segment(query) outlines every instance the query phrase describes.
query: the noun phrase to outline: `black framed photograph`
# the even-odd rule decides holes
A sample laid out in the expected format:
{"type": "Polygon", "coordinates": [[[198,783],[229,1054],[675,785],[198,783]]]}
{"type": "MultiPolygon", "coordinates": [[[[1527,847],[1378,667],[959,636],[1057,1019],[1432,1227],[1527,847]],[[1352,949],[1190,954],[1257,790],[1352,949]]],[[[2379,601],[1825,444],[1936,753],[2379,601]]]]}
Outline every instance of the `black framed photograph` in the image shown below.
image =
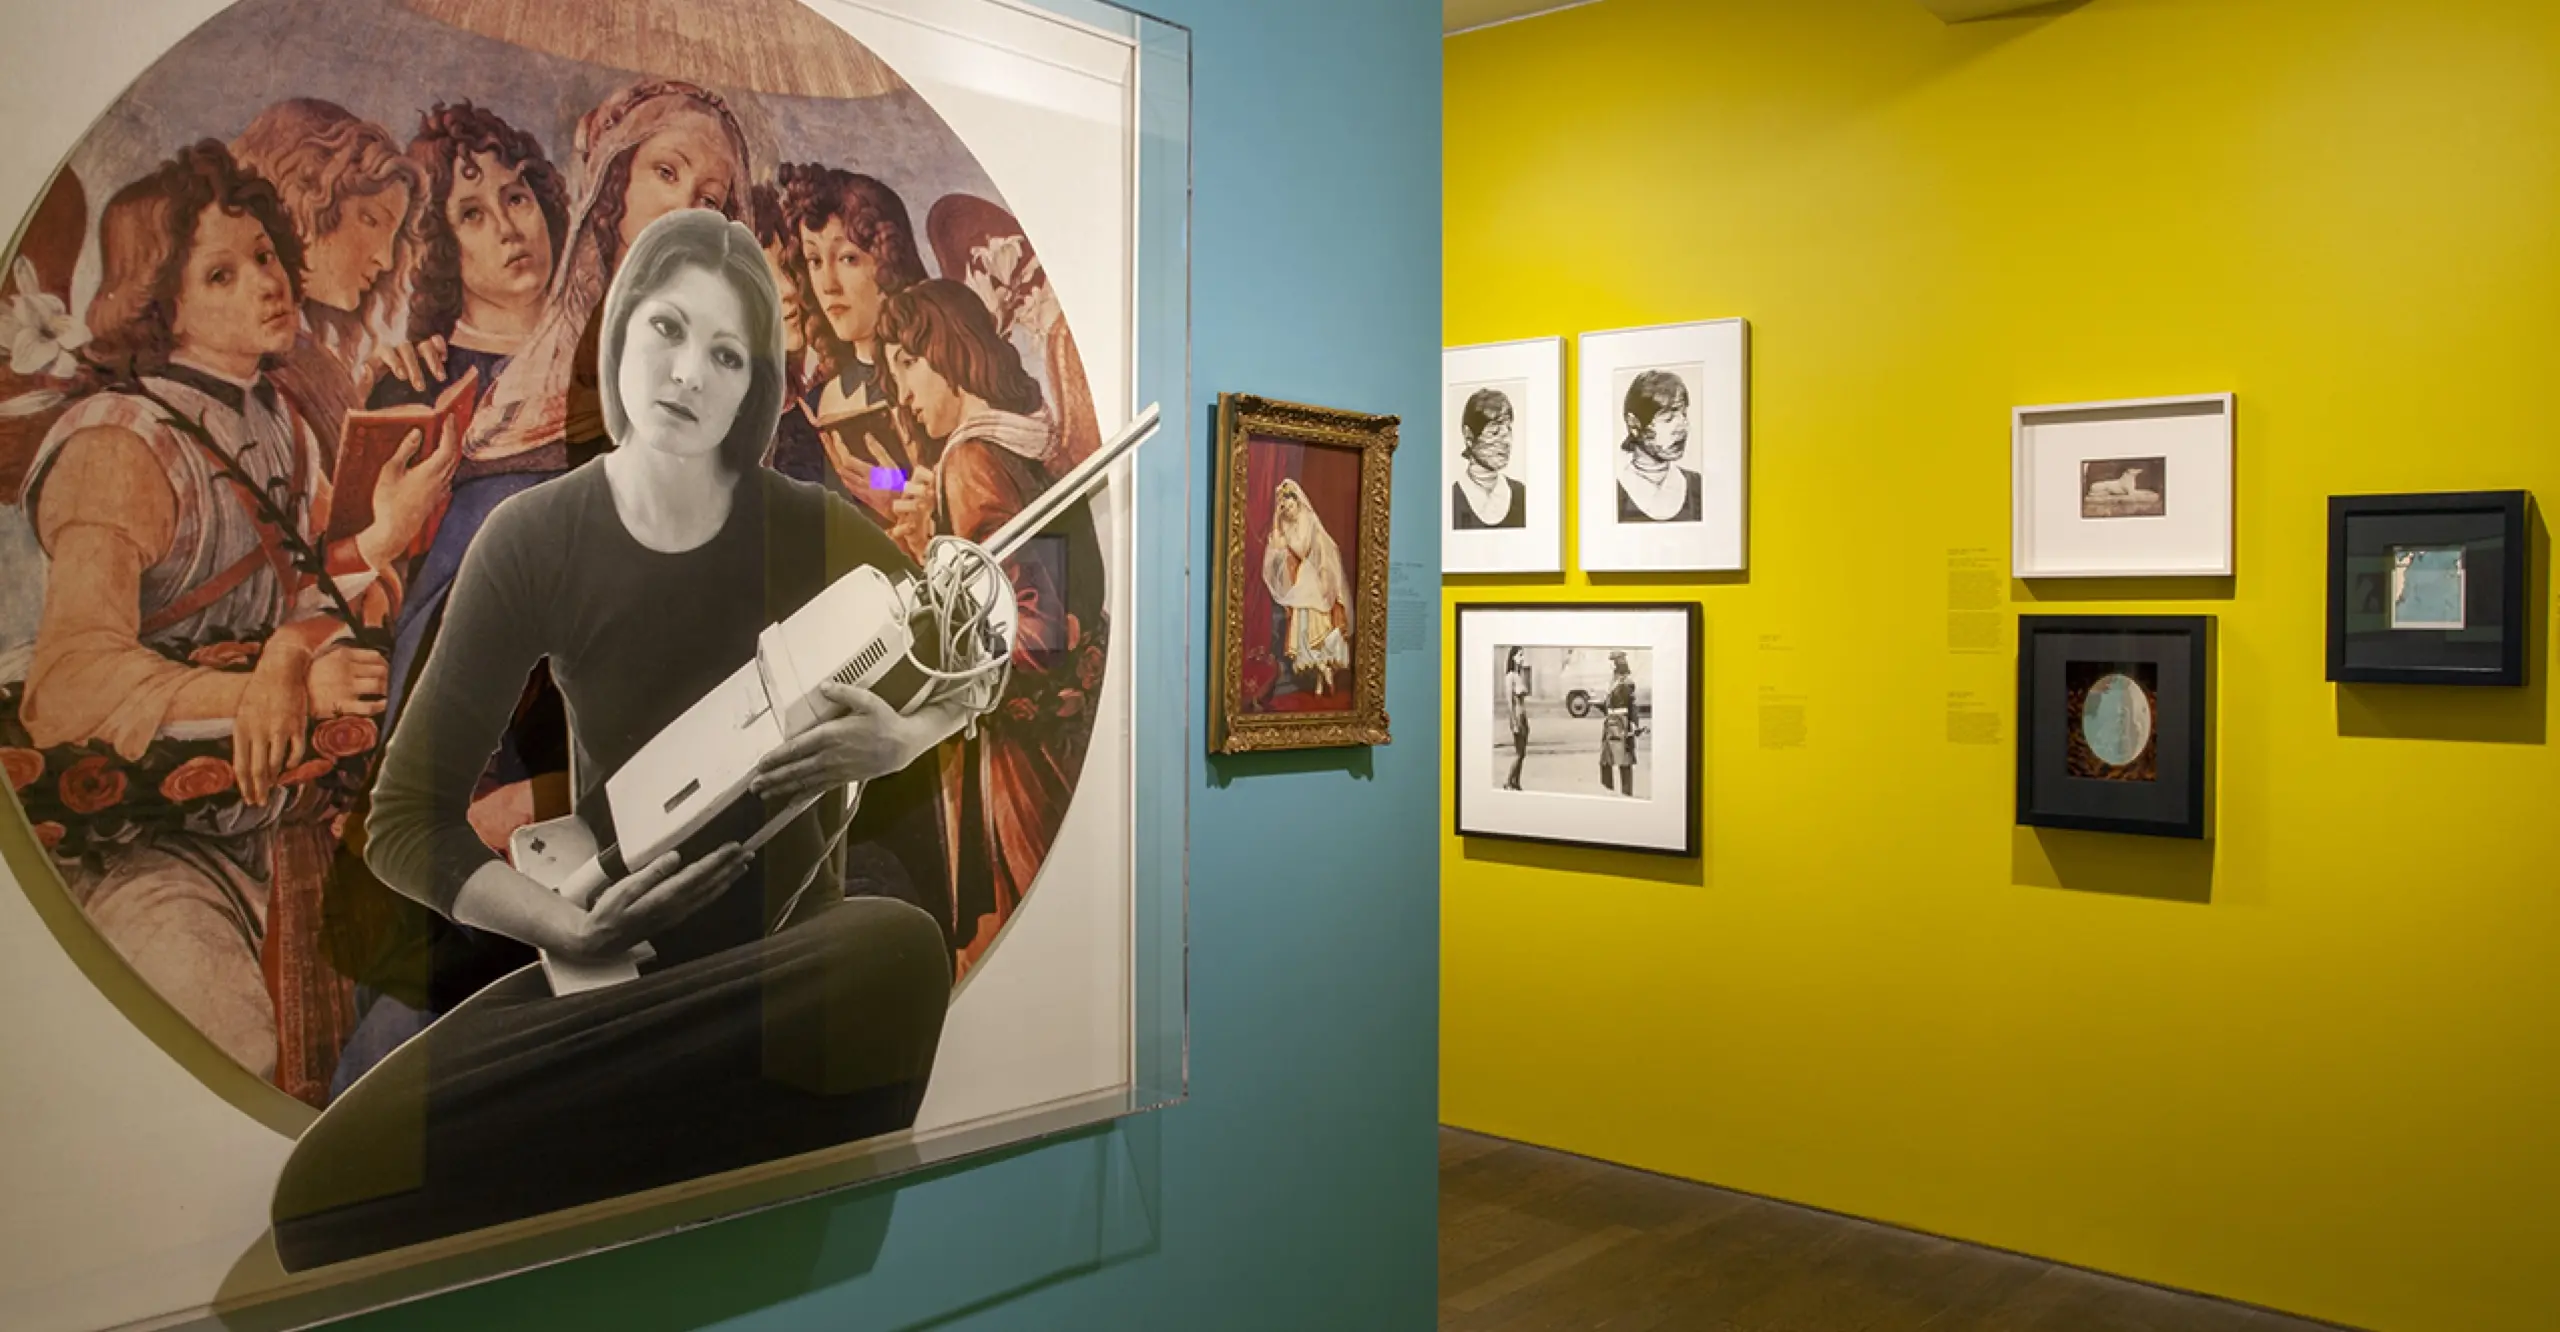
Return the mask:
{"type": "Polygon", "coordinates": [[[2330,497],[2327,676],[2332,682],[2517,686],[2525,683],[2529,622],[2529,493],[2512,490],[2330,497]]]}
{"type": "Polygon", "coordinates": [[[1461,603],[1457,608],[1454,826],[1460,834],[1696,857],[1701,845],[1702,610],[1694,603],[1461,603]]]}
{"type": "Polygon", "coordinates": [[[2032,826],[2185,838],[2207,837],[2211,757],[2210,706],[2214,621],[2210,616],[2027,616],[2020,617],[2017,823],[2032,826]]]}

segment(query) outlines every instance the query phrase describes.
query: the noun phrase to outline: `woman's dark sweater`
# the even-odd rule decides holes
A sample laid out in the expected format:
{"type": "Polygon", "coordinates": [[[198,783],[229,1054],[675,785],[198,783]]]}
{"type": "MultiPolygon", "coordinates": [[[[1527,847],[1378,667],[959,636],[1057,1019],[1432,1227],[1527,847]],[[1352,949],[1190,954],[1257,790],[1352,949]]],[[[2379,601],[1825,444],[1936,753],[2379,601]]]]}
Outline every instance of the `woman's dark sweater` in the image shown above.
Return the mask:
{"type": "MultiPolygon", "coordinates": [[[[438,639],[393,732],[373,795],[367,860],[385,883],[448,914],[463,883],[495,857],[466,820],[472,788],[503,734],[530,671],[545,657],[568,706],[578,811],[603,843],[613,839],[603,783],[653,735],[754,655],[758,631],[796,611],[838,576],[866,564],[901,573],[914,567],[884,532],[850,503],[762,468],[742,480],[726,524],[712,540],[690,551],[666,554],[641,545],[622,524],[600,459],[507,500],[493,512],[464,559],[438,639]]],[[[818,873],[842,876],[832,851],[845,822],[843,797],[831,795],[768,844],[747,876],[713,903],[651,940],[661,968],[763,936],[784,904],[818,873]]],[[[752,833],[765,817],[762,801],[748,796],[685,845],[686,859],[752,833]]]]}

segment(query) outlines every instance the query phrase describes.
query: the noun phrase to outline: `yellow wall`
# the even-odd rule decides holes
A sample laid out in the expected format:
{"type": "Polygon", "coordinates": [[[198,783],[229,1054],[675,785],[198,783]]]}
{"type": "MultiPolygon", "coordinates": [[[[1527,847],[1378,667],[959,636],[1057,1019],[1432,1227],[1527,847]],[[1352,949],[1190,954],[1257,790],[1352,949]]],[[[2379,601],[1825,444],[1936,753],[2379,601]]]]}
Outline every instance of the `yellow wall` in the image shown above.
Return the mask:
{"type": "Polygon", "coordinates": [[[2546,0],[2101,0],[2036,18],[1944,27],[1911,0],[1611,0],[1452,40],[1446,68],[1446,341],[1464,343],[1738,314],[1753,322],[1752,572],[1733,577],[1452,578],[1444,599],[1698,597],[1708,621],[1707,856],[1688,863],[1449,838],[1444,847],[1444,1115],[1450,1123],[2390,1332],[2560,1328],[2560,774],[2549,739],[2550,580],[2536,576],[2537,683],[2522,692],[2334,688],[2322,680],[2325,496],[2360,491],[2525,487],[2560,502],[2560,5],[2546,0]],[[1950,551],[2008,552],[2011,405],[2224,390],[2239,394],[2238,579],[2191,584],[2007,586],[2008,610],[2205,611],[2221,616],[2219,841],[2208,845],[2013,829],[2011,747],[1949,742],[1951,692],[2011,710],[2011,658],[1949,651],[1950,551]],[[1763,704],[1804,709],[1803,745],[1764,748],[1763,704]]]}

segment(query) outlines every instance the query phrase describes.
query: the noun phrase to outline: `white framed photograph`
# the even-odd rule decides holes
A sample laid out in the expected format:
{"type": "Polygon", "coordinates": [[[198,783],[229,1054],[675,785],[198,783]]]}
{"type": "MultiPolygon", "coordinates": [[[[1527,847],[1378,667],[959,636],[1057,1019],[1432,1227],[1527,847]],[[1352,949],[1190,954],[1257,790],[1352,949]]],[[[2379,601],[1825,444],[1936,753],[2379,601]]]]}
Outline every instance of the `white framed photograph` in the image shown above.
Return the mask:
{"type": "Polygon", "coordinates": [[[1447,489],[1442,520],[1444,573],[1550,573],[1562,570],[1563,339],[1553,337],[1444,349],[1442,462],[1447,489]]]}
{"type": "Polygon", "coordinates": [[[2226,576],[2233,572],[2233,477],[2235,398],[2217,394],[2016,408],[2013,427],[2014,569],[2016,577],[2226,576]]]}
{"type": "Polygon", "coordinates": [[[1579,563],[1587,571],[1722,571],[1747,567],[1747,322],[1735,319],[1583,334],[1580,338],[1579,563]]]}
{"type": "Polygon", "coordinates": [[[1701,608],[1695,603],[1474,604],[1457,606],[1455,762],[1457,833],[1695,857],[1701,846],[1701,608]]]}

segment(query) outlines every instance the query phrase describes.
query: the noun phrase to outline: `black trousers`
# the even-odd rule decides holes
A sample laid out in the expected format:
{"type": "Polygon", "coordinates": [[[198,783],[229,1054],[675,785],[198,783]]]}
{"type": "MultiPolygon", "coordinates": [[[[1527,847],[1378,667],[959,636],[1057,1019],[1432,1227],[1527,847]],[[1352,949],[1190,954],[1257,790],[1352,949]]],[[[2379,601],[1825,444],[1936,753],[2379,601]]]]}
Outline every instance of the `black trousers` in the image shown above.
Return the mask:
{"type": "Polygon", "coordinates": [[[921,909],[885,897],[843,900],[773,935],[600,990],[554,998],[538,966],[526,967],[489,986],[396,1050],[337,1099],[296,1143],[271,1202],[277,1252],[286,1270],[296,1272],[911,1127],[924,1097],[948,1002],[952,974],[939,925],[921,909]]]}

